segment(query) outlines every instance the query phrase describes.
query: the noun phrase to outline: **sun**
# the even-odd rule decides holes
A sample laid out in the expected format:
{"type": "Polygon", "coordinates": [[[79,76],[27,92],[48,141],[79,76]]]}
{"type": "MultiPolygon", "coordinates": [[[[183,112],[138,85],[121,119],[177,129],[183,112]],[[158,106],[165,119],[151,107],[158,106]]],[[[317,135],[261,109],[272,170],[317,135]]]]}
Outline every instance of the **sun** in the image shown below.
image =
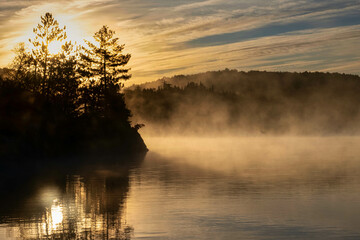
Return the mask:
{"type": "Polygon", "coordinates": [[[72,44],[76,44],[83,45],[84,43],[84,38],[86,38],[86,35],[80,23],[76,21],[69,15],[55,14],[54,16],[59,23],[60,26],[66,26],[66,30],[65,30],[67,37],[67,38],[61,41],[57,41],[55,40],[49,43],[48,48],[49,54],[55,55],[61,52],[62,48],[62,47],[65,43],[66,42],[71,42],[72,44]]]}
{"type": "Polygon", "coordinates": [[[64,41],[53,41],[49,43],[48,47],[48,51],[50,55],[55,55],[61,52],[62,47],[64,43],[64,41]]]}
{"type": "MultiPolygon", "coordinates": [[[[87,30],[86,25],[75,19],[75,17],[71,15],[62,13],[54,13],[53,15],[55,19],[59,24],[60,29],[65,26],[66,28],[65,30],[67,37],[66,39],[60,41],[56,40],[51,41],[47,46],[49,55],[56,55],[60,53],[62,49],[62,47],[66,42],[70,42],[75,45],[84,45],[84,39],[87,39],[90,34],[85,30],[87,30]]],[[[37,15],[30,19],[26,30],[23,31],[25,34],[15,39],[13,44],[21,42],[25,43],[26,48],[30,50],[34,50],[35,48],[29,41],[29,39],[34,39],[35,36],[33,30],[32,32],[33,27],[37,24],[39,20],[37,15]]]]}

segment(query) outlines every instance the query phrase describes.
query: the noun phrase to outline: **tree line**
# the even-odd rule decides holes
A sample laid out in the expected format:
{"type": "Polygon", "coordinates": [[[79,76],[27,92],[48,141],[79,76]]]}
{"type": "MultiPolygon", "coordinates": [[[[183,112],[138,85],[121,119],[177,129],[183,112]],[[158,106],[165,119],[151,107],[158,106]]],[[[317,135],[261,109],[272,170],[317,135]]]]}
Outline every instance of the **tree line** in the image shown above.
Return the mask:
{"type": "Polygon", "coordinates": [[[15,50],[16,56],[12,64],[11,73],[8,77],[19,84],[25,89],[31,92],[39,94],[51,101],[62,101],[65,107],[64,111],[69,115],[90,114],[108,110],[105,102],[110,94],[118,93],[122,85],[121,80],[127,80],[132,76],[128,73],[129,69],[124,68],[131,56],[130,54],[122,54],[124,46],[118,42],[119,39],[115,37],[115,32],[105,25],[98,31],[94,34],[94,43],[86,40],[86,46],[79,46],[69,41],[65,41],[67,37],[66,31],[66,27],[60,28],[59,24],[53,17],[51,13],[47,13],[41,17],[41,22],[33,30],[35,37],[29,40],[32,46],[30,50],[26,48],[24,43],[20,43],[15,50]],[[60,51],[54,55],[50,53],[50,44],[55,41],[64,41],[60,51]]]}
{"type": "Polygon", "coordinates": [[[144,145],[135,128],[131,127],[129,118],[131,114],[125,104],[123,95],[120,91],[124,81],[132,77],[125,65],[129,62],[131,54],[123,54],[124,45],[119,43],[114,31],[105,25],[95,33],[92,41],[85,41],[85,47],[67,40],[66,27],[61,27],[50,12],[41,17],[40,22],[33,30],[35,38],[29,39],[30,49],[26,47],[25,43],[20,43],[15,50],[16,55],[9,69],[0,80],[0,112],[1,116],[0,121],[1,153],[20,153],[31,152],[50,153],[71,152],[78,148],[99,150],[111,144],[113,148],[122,149],[129,149],[137,146],[141,149],[145,149],[144,145]],[[51,52],[51,44],[57,41],[63,43],[58,53],[51,52]],[[69,144],[70,140],[75,144],[69,144]]]}
{"type": "Polygon", "coordinates": [[[257,71],[243,72],[225,69],[226,70],[187,75],[179,75],[169,78],[163,78],[158,81],[128,88],[125,92],[125,98],[128,106],[134,114],[134,120],[145,123],[147,127],[144,131],[159,134],[198,134],[261,135],[271,134],[280,135],[284,134],[309,135],[354,135],[360,133],[360,77],[356,75],[334,73],[306,72],[300,73],[278,72],[263,72],[257,71]]]}

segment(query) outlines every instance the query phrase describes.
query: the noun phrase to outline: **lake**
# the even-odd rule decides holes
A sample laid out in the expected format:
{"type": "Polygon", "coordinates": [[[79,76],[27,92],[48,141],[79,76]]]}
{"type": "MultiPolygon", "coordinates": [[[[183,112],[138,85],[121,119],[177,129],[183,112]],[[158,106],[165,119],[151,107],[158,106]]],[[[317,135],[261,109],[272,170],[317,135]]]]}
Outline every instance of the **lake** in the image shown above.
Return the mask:
{"type": "Polygon", "coordinates": [[[7,177],[2,181],[0,207],[0,239],[227,239],[360,239],[360,158],[359,137],[203,137],[155,137],[145,136],[144,139],[150,150],[144,159],[133,161],[129,164],[121,164],[122,158],[112,159],[111,163],[105,159],[99,158],[98,163],[74,168],[70,166],[31,173],[24,177],[7,177]]]}

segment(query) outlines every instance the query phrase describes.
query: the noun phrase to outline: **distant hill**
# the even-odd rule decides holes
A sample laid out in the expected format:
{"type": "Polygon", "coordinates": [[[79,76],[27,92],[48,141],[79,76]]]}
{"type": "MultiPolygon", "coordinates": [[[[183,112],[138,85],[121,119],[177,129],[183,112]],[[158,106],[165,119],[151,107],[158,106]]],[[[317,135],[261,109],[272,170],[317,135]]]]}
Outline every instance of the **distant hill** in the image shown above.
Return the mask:
{"type": "Polygon", "coordinates": [[[360,77],[356,75],[334,73],[308,72],[299,73],[281,72],[263,72],[257,71],[243,72],[225,69],[226,70],[187,75],[180,75],[169,78],[165,78],[152,82],[130,87],[125,90],[126,101],[134,116],[133,121],[139,123],[143,123],[147,126],[142,131],[152,131],[156,134],[168,133],[209,134],[243,134],[247,135],[278,134],[325,135],[342,134],[347,135],[360,134],[360,77]]]}
{"type": "Polygon", "coordinates": [[[197,83],[201,83],[206,87],[210,88],[213,87],[218,91],[228,91],[233,92],[244,91],[243,87],[251,82],[253,85],[264,84],[264,81],[278,81],[309,80],[313,79],[315,81],[335,79],[359,79],[359,76],[355,75],[335,73],[311,72],[294,73],[290,72],[278,72],[256,71],[252,71],[246,72],[242,71],[225,69],[226,70],[212,71],[189,75],[176,75],[172,77],[164,77],[158,80],[128,87],[128,89],[133,90],[138,87],[142,89],[156,89],[162,86],[164,82],[173,86],[184,87],[190,82],[197,83]]]}

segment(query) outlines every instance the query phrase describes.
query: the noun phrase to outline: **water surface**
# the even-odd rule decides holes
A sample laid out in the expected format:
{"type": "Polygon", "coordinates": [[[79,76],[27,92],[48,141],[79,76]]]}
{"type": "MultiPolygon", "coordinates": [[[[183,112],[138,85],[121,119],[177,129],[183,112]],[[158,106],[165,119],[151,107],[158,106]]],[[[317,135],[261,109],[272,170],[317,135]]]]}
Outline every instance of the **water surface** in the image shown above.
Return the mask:
{"type": "Polygon", "coordinates": [[[184,239],[360,239],[360,203],[360,137],[254,137],[252,138],[144,138],[150,150],[142,162],[126,166],[115,164],[81,168],[76,170],[66,170],[59,173],[45,173],[25,179],[19,179],[2,185],[2,192],[0,214],[0,239],[184,239]],[[5,187],[11,184],[15,187],[5,187]]]}

